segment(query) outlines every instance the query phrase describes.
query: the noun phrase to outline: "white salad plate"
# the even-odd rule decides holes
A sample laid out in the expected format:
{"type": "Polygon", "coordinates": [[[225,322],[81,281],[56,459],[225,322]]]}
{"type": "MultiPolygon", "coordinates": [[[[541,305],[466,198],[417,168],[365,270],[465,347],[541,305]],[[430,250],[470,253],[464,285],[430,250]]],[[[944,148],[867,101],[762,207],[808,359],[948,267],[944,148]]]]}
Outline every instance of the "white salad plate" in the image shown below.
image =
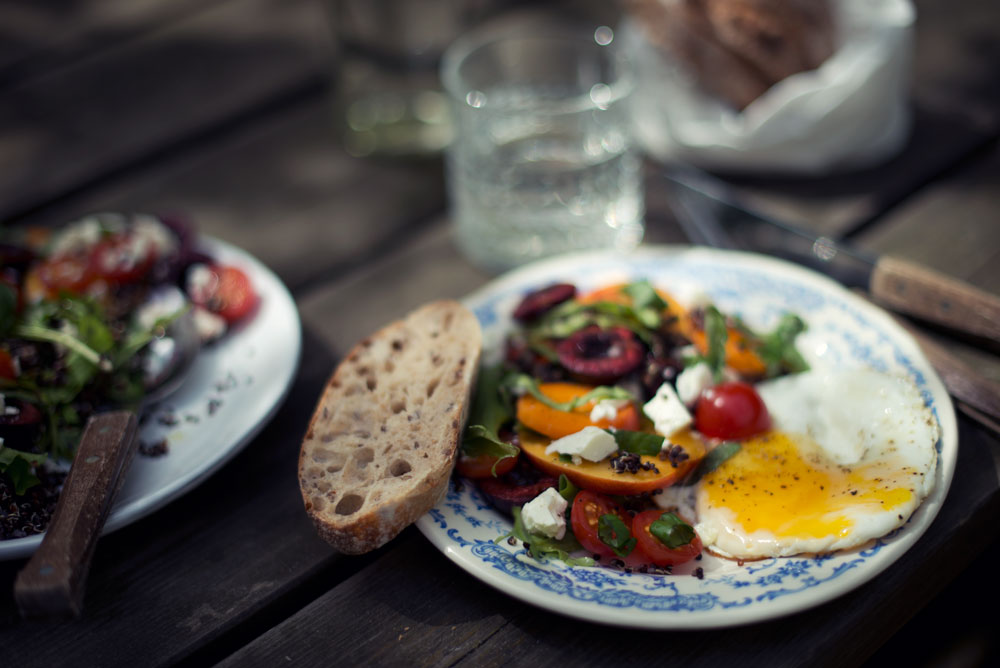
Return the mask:
{"type": "Polygon", "coordinates": [[[828,278],[796,265],[755,254],[690,247],[652,246],[627,255],[605,252],[566,255],[514,270],[463,300],[477,316],[484,331],[484,361],[499,361],[505,335],[514,327],[510,315],[525,292],[556,282],[571,282],[584,291],[609,284],[646,278],[683,303],[709,297],[724,313],[740,316],[749,326],[765,330],[774,326],[784,311],[796,313],[809,325],[796,344],[812,367],[867,367],[910,376],[939,420],[941,431],[935,489],[903,527],[858,549],[811,557],[773,558],[741,564],[709,555],[675,569],[671,576],[629,573],[604,567],[571,567],[558,560],[539,561],[528,556],[519,541],[515,546],[502,539],[513,529],[509,518],[493,509],[472,483],[451,484],[445,499],[417,522],[420,530],[445,555],[476,578],[513,597],[563,615],[619,626],[656,629],[688,629],[728,627],[771,619],[812,608],[863,585],[899,559],[928,528],[944,502],[955,468],[958,445],[956,419],[949,395],[917,344],[891,317],[828,278]],[[703,578],[695,577],[695,568],[702,568],[703,578]]]}
{"type": "MultiPolygon", "coordinates": [[[[260,298],[259,307],[248,321],[235,325],[223,338],[203,348],[178,390],[144,412],[140,420],[140,444],[167,443],[167,453],[161,456],[136,455],[106,523],[104,533],[119,529],[149,514],[196,487],[238,453],[269,421],[287,394],[298,366],[301,348],[301,324],[294,301],[284,285],[273,272],[248,253],[222,241],[200,237],[200,248],[221,262],[237,266],[246,272],[260,298]]],[[[30,556],[41,543],[41,534],[24,538],[0,541],[0,561],[30,556]]]]}

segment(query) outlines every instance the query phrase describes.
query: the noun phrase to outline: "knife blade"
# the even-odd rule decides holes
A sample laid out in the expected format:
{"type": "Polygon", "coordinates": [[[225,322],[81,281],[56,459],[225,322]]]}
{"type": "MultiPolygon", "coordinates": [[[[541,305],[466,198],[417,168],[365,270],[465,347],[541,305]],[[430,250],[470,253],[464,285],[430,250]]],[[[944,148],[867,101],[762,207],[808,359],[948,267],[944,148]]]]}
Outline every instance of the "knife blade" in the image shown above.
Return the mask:
{"type": "Polygon", "coordinates": [[[819,235],[755,211],[724,183],[707,174],[688,168],[672,168],[665,172],[670,192],[670,204],[679,223],[691,241],[715,247],[748,250],[770,254],[803,264],[828,275],[849,287],[858,287],[867,290],[872,300],[884,307],[960,334],[993,348],[1000,346],[1000,297],[919,264],[890,255],[872,255],[843,242],[819,235]]]}

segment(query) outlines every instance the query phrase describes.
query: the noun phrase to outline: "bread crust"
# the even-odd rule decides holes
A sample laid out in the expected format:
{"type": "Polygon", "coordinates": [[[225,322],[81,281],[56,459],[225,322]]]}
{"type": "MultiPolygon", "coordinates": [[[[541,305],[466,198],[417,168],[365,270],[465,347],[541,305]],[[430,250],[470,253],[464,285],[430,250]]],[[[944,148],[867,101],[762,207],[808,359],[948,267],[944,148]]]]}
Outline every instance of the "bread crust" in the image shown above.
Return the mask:
{"type": "Polygon", "coordinates": [[[299,458],[299,482],[305,508],[321,537],[342,553],[359,554],[379,548],[442,500],[456,459],[479,364],[482,345],[481,331],[475,316],[457,301],[443,300],[427,304],[358,343],[336,368],[325,388],[304,436],[299,458]]]}

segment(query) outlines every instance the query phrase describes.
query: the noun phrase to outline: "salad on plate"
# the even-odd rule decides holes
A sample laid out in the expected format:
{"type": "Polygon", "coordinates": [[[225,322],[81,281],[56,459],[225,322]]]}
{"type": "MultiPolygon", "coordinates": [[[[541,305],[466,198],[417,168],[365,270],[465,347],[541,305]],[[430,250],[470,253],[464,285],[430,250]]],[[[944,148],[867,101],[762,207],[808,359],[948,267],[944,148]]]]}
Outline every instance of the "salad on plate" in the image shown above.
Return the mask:
{"type": "MultiPolygon", "coordinates": [[[[117,408],[137,409],[146,395],[164,383],[186,354],[170,335],[171,328],[180,318],[189,319],[197,334],[193,350],[222,338],[231,327],[252,316],[259,298],[246,272],[197,250],[194,230],[179,220],[142,214],[99,213],[58,228],[23,227],[0,231],[0,541],[44,533],[85,423],[95,412],[117,408]]],[[[162,454],[163,449],[153,447],[146,454],[162,454]]]]}
{"type": "Polygon", "coordinates": [[[738,563],[767,558],[828,553],[862,547],[902,525],[934,489],[939,425],[910,379],[869,368],[811,368],[795,343],[808,324],[795,313],[784,312],[769,331],[755,331],[739,318],[720,311],[707,297],[681,304],[667,290],[646,280],[633,280],[582,293],[571,283],[555,283],[526,294],[512,313],[516,328],[505,337],[502,362],[482,368],[456,469],[498,510],[511,516],[513,530],[501,538],[539,560],[558,559],[572,566],[605,565],[629,572],[702,574],[698,564],[704,552],[738,563]]]}

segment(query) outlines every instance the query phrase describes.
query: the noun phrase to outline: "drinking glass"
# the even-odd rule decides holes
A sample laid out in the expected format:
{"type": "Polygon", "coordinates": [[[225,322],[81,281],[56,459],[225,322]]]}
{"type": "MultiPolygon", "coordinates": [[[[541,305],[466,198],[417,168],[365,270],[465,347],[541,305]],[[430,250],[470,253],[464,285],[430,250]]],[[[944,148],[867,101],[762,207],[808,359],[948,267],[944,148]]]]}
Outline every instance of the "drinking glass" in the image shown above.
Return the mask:
{"type": "Polygon", "coordinates": [[[441,78],[452,105],[455,134],[446,152],[449,197],[458,245],[471,261],[488,271],[498,272],[529,261],[566,251],[605,248],[627,251],[639,244],[643,235],[644,202],[640,158],[633,144],[625,102],[634,85],[630,63],[614,43],[614,32],[606,26],[588,29],[550,28],[531,34],[522,27],[504,30],[486,26],[459,39],[448,48],[442,60],[441,78]]]}

